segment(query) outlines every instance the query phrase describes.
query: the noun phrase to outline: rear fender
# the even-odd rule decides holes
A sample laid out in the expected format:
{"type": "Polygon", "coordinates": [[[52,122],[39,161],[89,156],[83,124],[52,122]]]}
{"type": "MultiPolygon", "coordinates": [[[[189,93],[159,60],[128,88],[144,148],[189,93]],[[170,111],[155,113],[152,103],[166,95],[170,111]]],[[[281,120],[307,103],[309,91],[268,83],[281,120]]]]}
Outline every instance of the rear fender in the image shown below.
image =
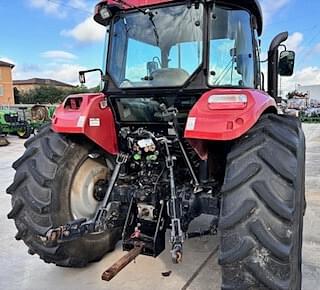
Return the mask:
{"type": "Polygon", "coordinates": [[[97,144],[109,153],[114,155],[118,153],[118,147],[116,131],[114,119],[112,111],[105,103],[105,95],[101,93],[94,94],[86,94],[72,95],[66,98],[66,100],[56,109],[52,121],[52,128],[56,133],[73,134],[82,134],[86,136],[95,143],[97,144]]]}
{"type": "Polygon", "coordinates": [[[277,111],[275,100],[263,91],[251,89],[214,89],[204,94],[196,103],[189,113],[184,133],[184,137],[187,138],[202,159],[207,159],[207,153],[206,146],[207,140],[218,141],[230,141],[238,138],[247,132],[251,128],[253,127],[263,113],[268,110],[276,113],[277,111]],[[218,105],[214,108],[210,107],[208,101],[211,96],[220,96],[223,95],[245,95],[247,98],[247,104],[242,108],[233,107],[232,104],[225,105],[225,104],[218,105]]]}

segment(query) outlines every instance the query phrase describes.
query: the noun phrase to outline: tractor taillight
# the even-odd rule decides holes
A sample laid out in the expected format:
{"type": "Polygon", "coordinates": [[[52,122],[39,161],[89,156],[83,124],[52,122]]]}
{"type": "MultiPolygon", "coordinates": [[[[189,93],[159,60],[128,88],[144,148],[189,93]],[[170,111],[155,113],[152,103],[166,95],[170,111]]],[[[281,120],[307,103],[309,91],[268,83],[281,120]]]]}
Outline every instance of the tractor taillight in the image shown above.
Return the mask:
{"type": "Polygon", "coordinates": [[[208,103],[209,109],[214,110],[226,110],[231,109],[229,110],[238,109],[242,109],[246,108],[248,101],[248,99],[246,95],[242,94],[225,94],[223,95],[213,95],[209,96],[208,101],[208,103]]]}

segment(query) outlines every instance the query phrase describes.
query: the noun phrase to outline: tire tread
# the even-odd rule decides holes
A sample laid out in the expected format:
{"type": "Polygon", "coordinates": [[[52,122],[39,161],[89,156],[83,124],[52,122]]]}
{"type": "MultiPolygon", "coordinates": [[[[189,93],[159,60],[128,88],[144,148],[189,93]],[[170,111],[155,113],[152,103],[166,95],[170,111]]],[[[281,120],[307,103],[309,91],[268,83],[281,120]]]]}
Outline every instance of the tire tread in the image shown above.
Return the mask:
{"type": "Polygon", "coordinates": [[[228,157],[225,180],[222,190],[221,209],[219,227],[221,242],[219,263],[222,267],[222,289],[260,289],[283,290],[301,290],[301,267],[302,218],[304,193],[304,170],[305,138],[299,121],[291,117],[268,114],[261,117],[258,123],[244,136],[236,141],[228,157]],[[279,191],[284,191],[285,201],[279,191]]]}

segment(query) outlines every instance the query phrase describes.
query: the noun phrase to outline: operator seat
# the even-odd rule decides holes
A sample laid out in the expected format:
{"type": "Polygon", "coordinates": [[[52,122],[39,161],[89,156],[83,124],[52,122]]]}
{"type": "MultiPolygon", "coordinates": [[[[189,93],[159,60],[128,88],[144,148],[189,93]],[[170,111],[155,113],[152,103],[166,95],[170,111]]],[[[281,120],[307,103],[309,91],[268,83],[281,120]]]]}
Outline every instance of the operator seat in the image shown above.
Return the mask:
{"type": "Polygon", "coordinates": [[[182,69],[176,68],[161,68],[163,69],[158,69],[152,72],[151,76],[152,78],[152,86],[157,87],[174,86],[178,86],[183,84],[189,77],[189,73],[182,69]]]}

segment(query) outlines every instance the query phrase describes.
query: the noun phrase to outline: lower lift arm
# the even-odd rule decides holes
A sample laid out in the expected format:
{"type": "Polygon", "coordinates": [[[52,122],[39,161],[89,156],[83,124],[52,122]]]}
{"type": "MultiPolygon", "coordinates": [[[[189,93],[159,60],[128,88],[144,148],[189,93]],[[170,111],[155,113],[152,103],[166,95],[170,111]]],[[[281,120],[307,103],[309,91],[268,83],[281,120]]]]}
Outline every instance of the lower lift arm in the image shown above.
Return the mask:
{"type": "Polygon", "coordinates": [[[97,211],[95,217],[91,220],[87,221],[87,219],[83,218],[70,222],[67,224],[54,229],[50,229],[42,239],[48,241],[61,241],[59,242],[74,240],[79,238],[87,234],[95,232],[99,232],[107,229],[109,225],[116,226],[119,221],[118,217],[113,214],[116,213],[117,202],[109,202],[111,194],[120,171],[121,167],[128,159],[128,155],[124,154],[119,154],[116,161],[116,165],[111,177],[106,193],[101,206],[97,211]]]}

